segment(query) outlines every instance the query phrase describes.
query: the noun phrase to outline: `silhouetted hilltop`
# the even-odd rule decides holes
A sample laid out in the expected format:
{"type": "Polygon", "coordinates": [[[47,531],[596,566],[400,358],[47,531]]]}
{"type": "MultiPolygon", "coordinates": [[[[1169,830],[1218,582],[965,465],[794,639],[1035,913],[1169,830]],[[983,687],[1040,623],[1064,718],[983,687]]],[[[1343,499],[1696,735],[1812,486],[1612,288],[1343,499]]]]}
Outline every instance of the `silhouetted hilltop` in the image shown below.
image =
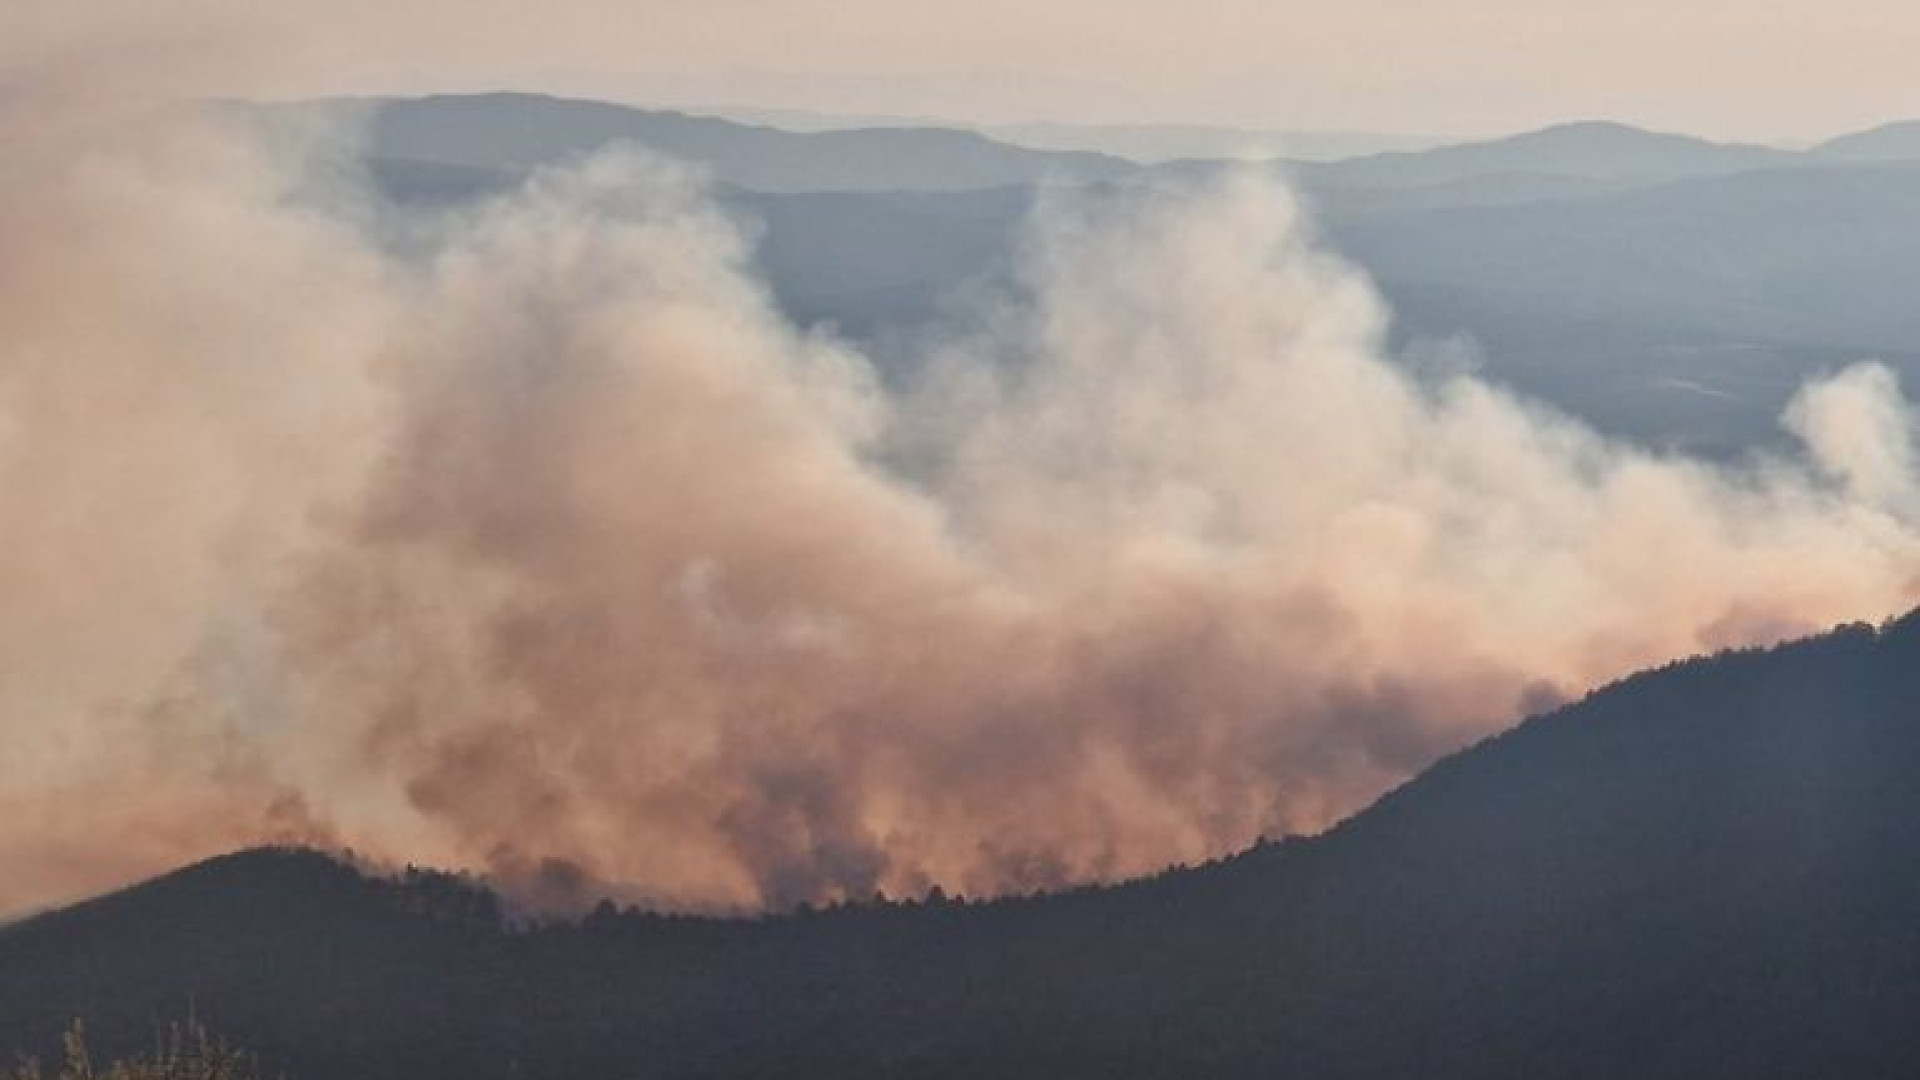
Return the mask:
{"type": "Polygon", "coordinates": [[[1122,886],[983,904],[944,900],[845,907],[760,920],[680,918],[603,909],[576,925],[507,929],[491,899],[460,879],[418,874],[383,881],[308,852],[266,851],[230,856],[0,932],[0,1048],[44,1049],[70,1015],[88,1015],[102,1040],[134,1042],[187,1007],[303,1080],[417,1077],[1439,1077],[1908,1077],[1920,1072],[1920,861],[1920,807],[1920,615],[1877,629],[1857,625],[1785,647],[1720,654],[1636,676],[1448,759],[1324,837],[1262,845],[1233,859],[1122,886]]]}
{"type": "Polygon", "coordinates": [[[1855,162],[1920,161],[1920,119],[1886,124],[1872,129],[1840,136],[1822,143],[1813,149],[1813,153],[1831,159],[1855,162]]]}
{"type": "Polygon", "coordinates": [[[1718,143],[1686,135],[1652,132],[1613,122],[1587,121],[1562,124],[1504,137],[1410,152],[1391,152],[1302,167],[1304,174],[1317,183],[1362,187],[1390,187],[1448,183],[1475,176],[1523,173],[1603,178],[1670,179],[1779,167],[1795,162],[1799,156],[1789,151],[1748,145],[1718,143]]]}

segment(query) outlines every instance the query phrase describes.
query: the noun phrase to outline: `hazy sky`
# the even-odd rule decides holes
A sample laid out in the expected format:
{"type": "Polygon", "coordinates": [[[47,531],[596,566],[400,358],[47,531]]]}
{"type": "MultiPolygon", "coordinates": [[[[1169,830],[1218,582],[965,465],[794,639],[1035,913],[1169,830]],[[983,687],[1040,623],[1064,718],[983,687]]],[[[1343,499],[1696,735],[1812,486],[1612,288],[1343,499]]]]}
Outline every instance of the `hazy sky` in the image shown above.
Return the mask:
{"type": "Polygon", "coordinates": [[[1920,114],[1920,88],[1911,59],[1920,53],[1920,12],[1904,0],[1324,0],[688,0],[424,3],[272,3],[7,0],[2,53],[13,68],[107,29],[146,57],[153,31],[196,54],[185,71],[206,84],[239,73],[264,93],[519,86],[649,100],[1011,120],[1191,121],[1241,125],[1450,134],[1503,131],[1569,118],[1613,118],[1728,138],[1803,139],[1920,114]],[[246,46],[231,14],[242,9],[254,23],[276,22],[267,44],[246,46]]]}

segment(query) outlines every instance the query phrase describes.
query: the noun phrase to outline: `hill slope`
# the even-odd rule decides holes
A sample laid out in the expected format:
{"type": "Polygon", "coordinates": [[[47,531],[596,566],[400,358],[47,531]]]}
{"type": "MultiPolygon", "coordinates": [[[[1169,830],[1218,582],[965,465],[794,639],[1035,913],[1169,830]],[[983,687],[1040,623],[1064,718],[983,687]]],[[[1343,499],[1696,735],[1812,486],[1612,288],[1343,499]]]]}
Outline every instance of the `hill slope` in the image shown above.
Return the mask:
{"type": "Polygon", "coordinates": [[[864,907],[756,922],[601,914],[578,926],[507,933],[484,896],[437,877],[377,883],[310,853],[264,852],[236,855],[0,932],[0,1047],[44,1045],[68,1015],[84,1012],[107,1041],[133,1038],[187,1005],[305,1080],[466,1077],[1562,1077],[1897,1077],[1920,1071],[1920,861],[1920,812],[1911,795],[1920,764],[1920,616],[1877,630],[1856,626],[1798,644],[1681,664],[1629,680],[1449,759],[1333,832],[1124,887],[995,904],[864,907]]]}

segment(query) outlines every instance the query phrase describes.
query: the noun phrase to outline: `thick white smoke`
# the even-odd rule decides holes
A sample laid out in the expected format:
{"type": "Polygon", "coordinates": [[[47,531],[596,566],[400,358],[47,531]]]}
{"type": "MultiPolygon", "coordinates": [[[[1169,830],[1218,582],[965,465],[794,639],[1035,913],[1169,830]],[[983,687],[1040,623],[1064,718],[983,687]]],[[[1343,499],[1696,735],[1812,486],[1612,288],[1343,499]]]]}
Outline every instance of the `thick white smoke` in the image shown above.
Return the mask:
{"type": "Polygon", "coordinates": [[[1383,310],[1361,274],[1318,249],[1287,191],[1262,178],[1057,195],[1038,212],[1008,298],[928,357],[914,389],[886,393],[859,353],[784,323],[751,273],[742,236],[675,167],[616,155],[557,173],[447,224],[428,252],[396,254],[366,234],[347,194],[320,209],[305,162],[180,113],[43,129],[13,111],[0,192],[0,582],[10,613],[0,625],[0,908],[23,906],[253,839],[314,837],[389,856],[486,867],[537,901],[565,903],[598,886],[677,905],[756,905],[929,886],[981,893],[1138,873],[1333,821],[1445,751],[1564,695],[1668,657],[1897,611],[1914,600],[1920,555],[1911,418],[1886,369],[1864,364],[1806,389],[1786,417],[1807,455],[1728,468],[1633,450],[1467,376],[1417,381],[1382,353],[1383,310]]]}

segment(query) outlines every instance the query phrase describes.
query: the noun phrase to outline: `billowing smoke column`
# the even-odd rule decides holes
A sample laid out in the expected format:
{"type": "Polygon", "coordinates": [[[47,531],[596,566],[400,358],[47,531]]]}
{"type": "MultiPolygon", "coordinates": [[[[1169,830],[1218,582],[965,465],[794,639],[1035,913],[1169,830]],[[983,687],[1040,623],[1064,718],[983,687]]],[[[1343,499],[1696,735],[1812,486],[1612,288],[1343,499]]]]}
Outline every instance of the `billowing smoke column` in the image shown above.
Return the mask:
{"type": "Polygon", "coordinates": [[[1806,454],[1730,468],[1631,450],[1468,377],[1416,380],[1382,354],[1382,308],[1360,274],[1318,249],[1286,191],[1262,179],[1055,195],[1034,217],[1016,279],[970,331],[929,349],[911,389],[883,390],[862,355],[784,323],[750,274],[742,235],[672,166],[618,156],[547,174],[398,253],[372,236],[348,192],[318,193],[308,159],[178,112],[49,128],[13,109],[0,175],[0,546],[0,909],[32,905],[225,847],[271,838],[344,843],[378,855],[482,867],[535,903],[567,905],[602,890],[669,905],[754,907],[929,887],[983,894],[1128,875],[1330,823],[1442,753],[1538,707],[1655,660],[1896,611],[1916,598],[1920,505],[1909,415],[1887,370],[1864,364],[1806,389],[1786,418],[1806,454]]]}

